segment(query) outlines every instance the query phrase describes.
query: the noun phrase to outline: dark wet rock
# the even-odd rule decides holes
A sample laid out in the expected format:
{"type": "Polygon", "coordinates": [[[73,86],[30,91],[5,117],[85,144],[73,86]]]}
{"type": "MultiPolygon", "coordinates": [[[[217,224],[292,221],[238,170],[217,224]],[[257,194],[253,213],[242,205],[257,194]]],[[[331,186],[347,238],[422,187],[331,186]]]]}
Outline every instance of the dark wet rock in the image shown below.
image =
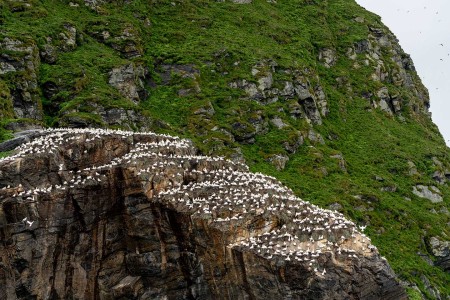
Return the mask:
{"type": "Polygon", "coordinates": [[[369,50],[370,48],[370,42],[367,40],[362,40],[358,42],[357,41],[354,45],[354,48],[356,53],[359,54],[363,53],[369,50]]]}
{"type": "Polygon", "coordinates": [[[447,179],[445,172],[441,171],[442,170],[438,170],[434,172],[432,176],[433,180],[434,180],[440,184],[442,185],[446,183],[447,179]]]}
{"type": "Polygon", "coordinates": [[[161,85],[169,85],[174,78],[174,76],[178,76],[184,79],[191,79],[195,80],[200,74],[195,65],[189,64],[185,65],[169,64],[164,64],[158,67],[158,72],[161,79],[161,85]]]}
{"type": "Polygon", "coordinates": [[[21,145],[32,140],[37,137],[41,136],[44,132],[41,130],[28,130],[24,131],[18,132],[14,134],[14,138],[1,143],[0,144],[0,152],[8,151],[12,150],[21,145]]]}
{"type": "Polygon", "coordinates": [[[130,130],[134,128],[139,128],[143,130],[148,129],[151,121],[149,117],[144,116],[141,112],[132,109],[118,108],[106,108],[98,107],[97,111],[101,117],[103,122],[104,122],[110,126],[119,126],[122,128],[126,128],[130,130]]]}
{"type": "Polygon", "coordinates": [[[255,141],[254,138],[256,134],[255,128],[250,124],[243,122],[236,122],[232,124],[232,133],[235,139],[239,142],[252,144],[255,141]]]}

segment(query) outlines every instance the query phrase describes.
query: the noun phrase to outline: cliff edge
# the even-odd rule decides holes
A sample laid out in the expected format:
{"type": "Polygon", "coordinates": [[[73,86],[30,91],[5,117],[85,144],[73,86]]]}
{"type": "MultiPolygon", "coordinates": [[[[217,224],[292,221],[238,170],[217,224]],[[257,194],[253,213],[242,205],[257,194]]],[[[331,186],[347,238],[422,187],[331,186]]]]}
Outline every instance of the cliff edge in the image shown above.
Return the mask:
{"type": "Polygon", "coordinates": [[[216,157],[198,156],[190,141],[166,135],[95,129],[55,129],[45,131],[33,140],[20,146],[10,156],[0,160],[0,231],[1,243],[0,294],[3,299],[272,299],[406,299],[406,295],[387,262],[361,231],[340,213],[320,208],[298,198],[288,189],[272,177],[257,173],[251,173],[245,165],[216,157]]]}

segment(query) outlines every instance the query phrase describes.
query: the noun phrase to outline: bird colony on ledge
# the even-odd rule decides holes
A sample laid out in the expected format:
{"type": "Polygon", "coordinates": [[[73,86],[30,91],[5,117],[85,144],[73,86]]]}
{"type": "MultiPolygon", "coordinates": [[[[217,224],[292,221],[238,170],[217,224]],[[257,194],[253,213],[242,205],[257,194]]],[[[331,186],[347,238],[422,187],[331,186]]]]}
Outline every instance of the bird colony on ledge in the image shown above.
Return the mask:
{"type": "Polygon", "coordinates": [[[273,177],[249,171],[247,165],[216,157],[200,156],[191,141],[161,134],[99,129],[62,129],[45,129],[39,136],[15,149],[11,155],[0,160],[0,237],[6,241],[0,245],[0,259],[6,268],[4,273],[0,268],[0,285],[10,286],[3,293],[8,298],[18,294],[45,298],[52,294],[65,299],[76,294],[78,298],[125,297],[144,299],[182,299],[194,294],[205,299],[245,299],[249,295],[279,299],[406,299],[390,267],[360,228],[337,212],[320,208],[300,199],[273,177]]]}
{"type": "MultiPolygon", "coordinates": [[[[150,183],[149,177],[153,177],[153,182],[158,182],[158,177],[168,177],[169,185],[152,195],[152,201],[156,201],[190,214],[192,218],[207,219],[210,225],[222,230],[231,231],[239,224],[249,224],[258,219],[264,220],[263,225],[231,239],[227,247],[248,251],[265,258],[283,262],[308,264],[309,268],[322,275],[327,274],[322,262],[330,259],[342,261],[357,260],[359,256],[371,256],[377,253],[376,247],[371,244],[370,239],[340,213],[320,208],[296,197],[291,190],[282,185],[273,177],[257,173],[250,173],[246,165],[215,157],[198,156],[189,141],[175,137],[151,133],[136,133],[124,131],[97,129],[48,129],[43,136],[17,148],[14,155],[0,159],[0,165],[21,163],[21,159],[31,155],[46,155],[63,151],[71,141],[82,141],[86,143],[93,143],[106,135],[122,139],[131,139],[138,137],[145,142],[136,142],[126,155],[113,158],[109,163],[98,165],[91,165],[76,171],[68,169],[63,163],[58,166],[58,171],[65,180],[59,184],[44,186],[7,186],[2,188],[1,198],[15,197],[21,201],[37,202],[47,194],[63,194],[77,186],[100,185],[106,178],[108,170],[117,166],[126,166],[133,169],[137,180],[141,181],[144,186],[150,183]]],[[[39,216],[30,215],[20,222],[29,227],[39,226],[39,216]]],[[[90,150],[86,149],[84,155],[90,150]]]]}

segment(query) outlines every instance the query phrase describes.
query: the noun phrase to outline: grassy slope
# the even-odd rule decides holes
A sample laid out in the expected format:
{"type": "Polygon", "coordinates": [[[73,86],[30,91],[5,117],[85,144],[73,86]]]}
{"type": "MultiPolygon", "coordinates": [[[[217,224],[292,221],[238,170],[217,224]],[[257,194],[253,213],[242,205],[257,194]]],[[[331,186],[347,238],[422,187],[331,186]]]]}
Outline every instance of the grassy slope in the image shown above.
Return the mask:
{"type": "MultiPolygon", "coordinates": [[[[317,64],[317,50],[324,47],[333,47],[342,55],[354,42],[367,38],[368,28],[351,21],[356,16],[363,16],[367,23],[381,26],[379,17],[365,11],[351,0],[307,1],[279,1],[275,5],[263,0],[256,0],[250,5],[238,5],[205,0],[176,2],[174,7],[170,1],[133,1],[126,5],[107,4],[97,13],[81,5],[77,8],[68,7],[68,1],[41,0],[31,2],[34,6],[21,12],[12,13],[7,3],[2,7],[2,18],[8,36],[29,36],[42,46],[46,36],[57,36],[65,23],[74,24],[79,33],[78,46],[73,52],[60,53],[56,65],[41,64],[39,83],[57,79],[64,88],[58,97],[65,101],[60,107],[61,111],[90,102],[96,102],[106,106],[133,107],[116,90],[107,84],[107,73],[113,67],[127,62],[114,50],[86,34],[94,24],[104,24],[109,31],[120,31],[123,24],[130,24],[140,33],[145,55],[137,60],[148,66],[154,78],[158,83],[157,64],[195,64],[201,74],[198,80],[202,92],[184,97],[177,97],[178,88],[193,85],[192,81],[180,78],[170,85],[154,87],[148,99],[140,104],[139,109],[146,111],[153,119],[159,119],[171,124],[171,129],[153,128],[192,138],[205,153],[209,152],[211,137],[222,139],[230,147],[238,146],[225,136],[210,130],[215,126],[230,129],[231,120],[245,121],[259,110],[265,118],[280,115],[291,127],[281,130],[270,128],[269,133],[257,137],[254,145],[240,145],[252,170],[274,175],[306,200],[324,206],[337,202],[342,205],[346,214],[358,223],[370,224],[366,231],[400,276],[416,283],[423,289],[419,274],[425,274],[445,295],[450,295],[450,276],[439,269],[431,266],[417,256],[417,252],[427,253],[421,237],[439,235],[449,237],[448,216],[429,212],[442,207],[411,195],[412,186],[419,183],[432,184],[431,175],[434,170],[430,157],[437,157],[444,162],[449,162],[449,152],[434,124],[424,116],[410,116],[403,122],[378,110],[369,110],[368,102],[358,96],[364,91],[375,91],[379,84],[366,80],[372,69],[349,72],[350,62],[341,58],[333,69],[327,69],[317,64]],[[308,68],[312,74],[317,74],[327,94],[330,112],[323,125],[314,127],[325,137],[334,136],[338,138],[326,139],[326,144],[309,147],[309,141],[292,156],[284,171],[276,171],[265,159],[269,154],[286,152],[280,145],[299,130],[307,130],[306,122],[290,119],[278,111],[282,108],[287,112],[289,104],[282,101],[265,106],[249,101],[237,100],[244,95],[241,91],[229,88],[228,83],[238,79],[250,79],[251,66],[265,59],[274,59],[280,68],[301,69],[308,68]],[[209,102],[213,103],[216,113],[211,119],[200,118],[191,112],[209,102]],[[347,172],[342,172],[330,155],[342,153],[346,161],[347,172]],[[407,160],[416,164],[421,175],[408,177],[407,160]],[[336,85],[336,77],[346,78],[353,91],[336,85]],[[379,188],[396,185],[396,192],[383,192],[379,188]],[[143,26],[145,17],[150,20],[151,26],[143,26]],[[320,170],[324,165],[329,173],[325,176],[320,170]],[[384,182],[374,180],[375,175],[384,178],[384,182]],[[356,207],[364,207],[370,211],[359,211],[356,207]],[[364,195],[363,200],[357,199],[355,195],[364,195]],[[368,204],[367,198],[377,199],[368,204]]],[[[446,186],[439,186],[445,197],[445,205],[449,207],[450,189],[446,186]]],[[[50,126],[58,117],[58,113],[47,110],[47,122],[50,126]]],[[[227,154],[227,148],[219,148],[214,154],[227,154]]],[[[50,106],[52,100],[43,98],[44,108],[50,106]]],[[[274,79],[282,79],[285,74],[277,73],[274,79]]]]}

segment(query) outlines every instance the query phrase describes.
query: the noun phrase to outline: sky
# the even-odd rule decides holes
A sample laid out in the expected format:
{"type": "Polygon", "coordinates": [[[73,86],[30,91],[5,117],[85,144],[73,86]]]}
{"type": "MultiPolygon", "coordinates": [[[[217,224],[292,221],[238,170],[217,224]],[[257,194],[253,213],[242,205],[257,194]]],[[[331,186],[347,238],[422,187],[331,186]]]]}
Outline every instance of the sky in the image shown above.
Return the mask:
{"type": "Polygon", "coordinates": [[[418,74],[429,91],[430,97],[432,117],[433,121],[438,127],[448,146],[450,146],[450,0],[355,0],[358,4],[380,16],[383,23],[389,27],[399,40],[401,46],[405,52],[411,55],[418,74]]]}

